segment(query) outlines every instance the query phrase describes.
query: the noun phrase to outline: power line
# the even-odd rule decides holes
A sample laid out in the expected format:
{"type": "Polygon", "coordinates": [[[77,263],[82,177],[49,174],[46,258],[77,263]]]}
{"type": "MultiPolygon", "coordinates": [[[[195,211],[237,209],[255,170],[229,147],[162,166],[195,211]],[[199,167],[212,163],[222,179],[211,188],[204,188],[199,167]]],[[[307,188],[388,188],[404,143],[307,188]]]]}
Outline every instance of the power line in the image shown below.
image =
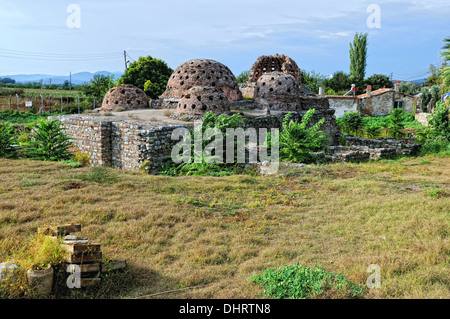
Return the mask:
{"type": "Polygon", "coordinates": [[[120,52],[110,53],[97,53],[81,54],[77,54],[69,53],[71,54],[55,53],[29,52],[14,50],[4,49],[0,48],[0,57],[7,58],[19,59],[32,60],[40,60],[63,61],[77,61],[81,60],[84,61],[97,60],[116,59],[120,57],[120,52]]]}

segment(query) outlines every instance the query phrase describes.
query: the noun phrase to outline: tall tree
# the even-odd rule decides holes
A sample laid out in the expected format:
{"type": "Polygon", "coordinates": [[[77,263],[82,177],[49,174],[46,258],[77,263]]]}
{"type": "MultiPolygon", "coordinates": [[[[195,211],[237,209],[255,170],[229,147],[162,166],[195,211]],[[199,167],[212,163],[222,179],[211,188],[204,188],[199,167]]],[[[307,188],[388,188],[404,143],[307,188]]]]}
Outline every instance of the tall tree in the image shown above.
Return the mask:
{"type": "Polygon", "coordinates": [[[361,34],[356,33],[354,37],[353,43],[354,44],[350,43],[350,74],[351,78],[357,81],[363,81],[365,75],[367,52],[367,39],[368,33],[359,33],[361,34]]]}
{"type": "Polygon", "coordinates": [[[441,54],[443,58],[443,63],[444,61],[445,65],[441,71],[440,75],[445,89],[450,89],[450,65],[447,65],[447,62],[450,62],[450,37],[448,37],[443,40],[444,42],[444,46],[442,47],[443,51],[442,50],[441,54]]]}

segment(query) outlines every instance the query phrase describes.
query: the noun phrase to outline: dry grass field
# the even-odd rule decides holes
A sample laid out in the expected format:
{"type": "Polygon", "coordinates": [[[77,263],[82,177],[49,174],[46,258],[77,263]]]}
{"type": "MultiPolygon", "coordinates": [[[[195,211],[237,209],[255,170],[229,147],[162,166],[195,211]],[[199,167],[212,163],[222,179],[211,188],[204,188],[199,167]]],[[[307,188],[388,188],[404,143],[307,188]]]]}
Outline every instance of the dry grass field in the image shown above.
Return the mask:
{"type": "MultiPolygon", "coordinates": [[[[82,235],[101,245],[105,258],[128,260],[127,271],[112,275],[98,286],[82,290],[57,289],[54,298],[216,298],[264,298],[263,288],[250,280],[253,275],[262,273],[269,268],[299,263],[310,268],[320,264],[329,271],[340,272],[351,281],[365,286],[368,275],[367,267],[372,264],[380,265],[382,285],[379,289],[365,289],[362,298],[450,298],[450,157],[418,157],[368,163],[349,163],[313,166],[281,172],[284,176],[177,177],[153,176],[96,168],[72,168],[60,163],[0,159],[0,263],[14,258],[23,269],[33,261],[38,227],[71,223],[82,223],[82,235]],[[167,293],[158,293],[196,286],[200,287],[167,293]]],[[[4,297],[9,298],[27,297],[26,288],[11,286],[4,297]]],[[[339,298],[338,294],[327,294],[325,298],[339,298]]]]}

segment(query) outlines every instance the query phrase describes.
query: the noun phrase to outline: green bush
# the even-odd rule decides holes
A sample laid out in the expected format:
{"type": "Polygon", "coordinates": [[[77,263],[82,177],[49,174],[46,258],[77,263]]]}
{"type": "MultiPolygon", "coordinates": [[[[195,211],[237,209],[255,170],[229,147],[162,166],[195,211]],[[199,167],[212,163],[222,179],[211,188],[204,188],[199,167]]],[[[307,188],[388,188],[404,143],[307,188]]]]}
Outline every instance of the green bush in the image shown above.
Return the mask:
{"type": "MultiPolygon", "coordinates": [[[[191,158],[189,163],[173,164],[175,163],[167,164],[160,168],[159,172],[160,174],[173,176],[178,175],[202,175],[221,176],[230,175],[237,172],[241,173],[244,171],[241,165],[236,162],[234,163],[214,163],[214,155],[210,158],[205,158],[203,151],[205,147],[212,141],[207,139],[202,139],[202,154],[196,154],[194,146],[192,142],[191,151],[191,158]],[[194,161],[197,155],[197,158],[201,158],[201,163],[195,163],[194,161]]],[[[196,128],[191,131],[191,141],[194,141],[194,137],[196,133],[203,136],[207,129],[218,129],[222,134],[224,141],[226,141],[226,128],[234,128],[244,127],[244,120],[241,115],[237,114],[230,116],[223,114],[217,115],[211,112],[207,112],[204,116],[202,121],[202,125],[196,126],[196,128]]],[[[224,155],[226,146],[224,142],[224,155]]],[[[223,161],[223,157],[219,160],[223,161]]],[[[237,155],[235,153],[235,160],[237,155]]]]}
{"type": "Polygon", "coordinates": [[[346,132],[350,134],[357,135],[361,130],[363,126],[363,120],[361,115],[357,110],[356,112],[346,113],[343,118],[341,118],[340,122],[342,129],[346,132]]]}
{"type": "Polygon", "coordinates": [[[392,110],[390,115],[389,118],[389,131],[392,136],[393,137],[397,139],[404,137],[403,129],[404,129],[403,119],[403,115],[404,113],[402,109],[398,108],[392,110]]]}
{"type": "Polygon", "coordinates": [[[430,138],[425,141],[421,148],[420,153],[421,156],[433,154],[442,155],[450,155],[450,144],[449,140],[441,137],[433,137],[435,138],[430,138]]]}
{"type": "Polygon", "coordinates": [[[14,147],[12,146],[16,143],[16,139],[13,128],[9,123],[0,123],[0,157],[5,158],[13,158],[17,157],[17,153],[14,147]]]}
{"type": "Polygon", "coordinates": [[[323,151],[326,147],[328,143],[328,139],[327,134],[320,130],[320,128],[326,119],[322,119],[314,125],[310,126],[310,123],[315,112],[315,109],[310,109],[303,117],[300,123],[290,120],[291,112],[286,115],[283,120],[281,131],[279,134],[280,160],[289,161],[297,163],[308,163],[315,162],[317,159],[313,152],[323,151]]]}
{"type": "Polygon", "coordinates": [[[27,148],[27,155],[35,159],[42,160],[58,161],[71,159],[72,155],[69,149],[72,145],[69,137],[64,134],[58,120],[39,120],[33,127],[30,139],[29,145],[27,148]]]}
{"type": "Polygon", "coordinates": [[[445,139],[450,140],[450,128],[449,107],[443,102],[437,102],[436,105],[434,114],[431,115],[429,119],[429,126],[431,130],[431,134],[434,136],[439,136],[445,139]]]}
{"type": "Polygon", "coordinates": [[[332,272],[328,272],[319,265],[314,269],[302,266],[297,263],[296,265],[289,265],[282,268],[273,268],[268,270],[262,275],[256,275],[251,278],[252,281],[265,287],[264,293],[269,297],[279,299],[300,299],[313,298],[326,292],[333,291],[337,292],[345,297],[352,298],[359,296],[363,291],[363,286],[356,284],[349,281],[340,273],[336,275],[332,272]]]}
{"type": "Polygon", "coordinates": [[[377,138],[380,135],[381,127],[374,125],[363,128],[365,129],[366,136],[371,139],[377,138]]]}

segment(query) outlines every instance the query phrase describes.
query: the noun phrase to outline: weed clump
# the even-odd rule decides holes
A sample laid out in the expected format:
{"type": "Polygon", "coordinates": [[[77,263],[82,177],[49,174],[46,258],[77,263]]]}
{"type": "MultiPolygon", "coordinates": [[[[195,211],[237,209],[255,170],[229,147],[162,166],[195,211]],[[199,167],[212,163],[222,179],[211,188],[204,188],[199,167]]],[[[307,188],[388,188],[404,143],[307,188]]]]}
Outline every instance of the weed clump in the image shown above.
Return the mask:
{"type": "Polygon", "coordinates": [[[278,299],[300,299],[313,298],[326,293],[335,292],[346,297],[356,297],[363,292],[363,286],[356,284],[349,281],[340,273],[336,275],[332,272],[328,272],[319,265],[314,269],[302,266],[297,263],[296,265],[289,265],[282,268],[273,268],[268,270],[262,275],[255,275],[250,279],[254,282],[263,285],[265,289],[264,293],[270,297],[278,299]]]}

